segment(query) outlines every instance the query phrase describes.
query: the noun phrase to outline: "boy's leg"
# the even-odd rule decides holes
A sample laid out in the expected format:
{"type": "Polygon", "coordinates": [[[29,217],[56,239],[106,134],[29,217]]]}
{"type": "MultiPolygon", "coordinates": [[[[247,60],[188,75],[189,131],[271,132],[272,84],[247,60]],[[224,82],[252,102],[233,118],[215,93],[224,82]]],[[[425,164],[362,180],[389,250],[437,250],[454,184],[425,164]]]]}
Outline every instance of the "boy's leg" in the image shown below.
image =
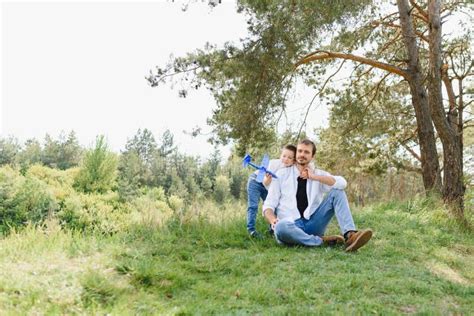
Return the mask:
{"type": "Polygon", "coordinates": [[[255,181],[252,177],[250,177],[247,184],[248,201],[247,216],[247,230],[251,233],[256,230],[255,224],[256,226],[256,219],[260,197],[260,190],[259,183],[255,181]]]}
{"type": "Polygon", "coordinates": [[[349,231],[355,231],[356,229],[349,206],[346,194],[343,190],[332,189],[315,212],[305,224],[305,231],[309,234],[323,236],[330,221],[335,214],[337,219],[342,235],[349,231]]]}

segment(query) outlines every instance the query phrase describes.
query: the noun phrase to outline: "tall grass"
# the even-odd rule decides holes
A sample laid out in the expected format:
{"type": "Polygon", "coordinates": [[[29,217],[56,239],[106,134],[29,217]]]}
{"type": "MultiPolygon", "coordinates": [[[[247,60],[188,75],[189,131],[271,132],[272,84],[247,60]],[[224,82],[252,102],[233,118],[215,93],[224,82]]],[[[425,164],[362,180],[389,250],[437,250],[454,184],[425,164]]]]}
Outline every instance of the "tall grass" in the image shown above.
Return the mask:
{"type": "MultiPolygon", "coordinates": [[[[140,220],[110,235],[64,228],[57,220],[51,219],[42,226],[29,226],[20,231],[14,230],[0,241],[0,311],[4,314],[111,314],[118,315],[141,314],[251,314],[279,315],[324,314],[470,314],[474,309],[474,234],[459,227],[443,207],[427,199],[417,199],[410,201],[381,204],[354,211],[354,218],[359,227],[370,227],[376,231],[372,241],[357,253],[345,253],[342,248],[289,248],[280,246],[269,236],[261,241],[250,240],[245,229],[245,204],[227,201],[221,205],[210,202],[202,202],[173,215],[165,224],[148,224],[140,220]]],[[[329,233],[337,233],[337,225],[331,223],[329,233]]],[[[264,232],[266,226],[259,217],[258,227],[264,232]]]]}

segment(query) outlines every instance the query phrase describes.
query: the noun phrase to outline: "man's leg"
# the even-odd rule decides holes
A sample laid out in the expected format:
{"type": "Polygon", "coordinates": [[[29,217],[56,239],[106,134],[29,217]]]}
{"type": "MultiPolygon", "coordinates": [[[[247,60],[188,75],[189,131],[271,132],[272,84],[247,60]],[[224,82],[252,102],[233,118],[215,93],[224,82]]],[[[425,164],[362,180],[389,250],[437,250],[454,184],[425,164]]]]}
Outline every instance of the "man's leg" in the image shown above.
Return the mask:
{"type": "Polygon", "coordinates": [[[316,211],[305,224],[305,231],[312,234],[323,236],[328,224],[333,216],[336,215],[336,216],[340,229],[346,240],[346,251],[355,251],[367,243],[372,238],[372,231],[368,229],[357,231],[350,211],[346,193],[342,190],[337,190],[333,189],[329,193],[325,200],[321,204],[316,211]]]}
{"type": "Polygon", "coordinates": [[[277,222],[274,233],[276,238],[278,242],[288,245],[320,246],[324,241],[319,237],[314,235],[308,234],[303,230],[304,226],[301,219],[295,221],[288,219],[282,219],[277,222]]]}
{"type": "Polygon", "coordinates": [[[323,236],[330,221],[334,215],[336,216],[342,235],[349,231],[354,231],[356,230],[345,192],[341,190],[332,189],[317,209],[305,224],[304,230],[309,234],[323,236]]]}

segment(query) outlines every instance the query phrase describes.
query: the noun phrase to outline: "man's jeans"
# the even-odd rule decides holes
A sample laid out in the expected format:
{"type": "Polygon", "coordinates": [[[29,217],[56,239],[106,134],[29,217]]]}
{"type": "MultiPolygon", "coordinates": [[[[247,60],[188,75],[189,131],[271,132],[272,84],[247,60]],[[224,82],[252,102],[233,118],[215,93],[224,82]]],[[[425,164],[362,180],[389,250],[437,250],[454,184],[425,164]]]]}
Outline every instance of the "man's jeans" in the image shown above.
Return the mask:
{"type": "Polygon", "coordinates": [[[260,197],[263,201],[266,199],[268,192],[262,183],[257,182],[253,173],[249,178],[247,185],[248,200],[247,219],[247,229],[250,233],[256,230],[256,220],[260,197]]]}
{"type": "Polygon", "coordinates": [[[278,221],[275,227],[275,235],[278,242],[288,245],[318,246],[322,244],[322,239],[318,236],[323,236],[328,224],[335,214],[342,234],[350,230],[356,230],[350,210],[346,194],[343,190],[332,189],[317,209],[311,216],[309,220],[302,218],[296,220],[286,219],[282,219],[278,221]]]}

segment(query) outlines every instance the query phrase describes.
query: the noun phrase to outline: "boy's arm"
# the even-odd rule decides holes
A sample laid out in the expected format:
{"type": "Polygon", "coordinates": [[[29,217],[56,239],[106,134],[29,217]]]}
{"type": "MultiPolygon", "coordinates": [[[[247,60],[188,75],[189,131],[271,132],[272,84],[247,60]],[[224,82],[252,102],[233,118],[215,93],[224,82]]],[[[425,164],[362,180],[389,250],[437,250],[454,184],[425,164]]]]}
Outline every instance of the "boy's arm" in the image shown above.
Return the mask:
{"type": "Polygon", "coordinates": [[[265,187],[269,187],[270,183],[271,185],[272,180],[272,176],[268,173],[266,173],[262,182],[265,187]]]}
{"type": "Polygon", "coordinates": [[[279,178],[272,180],[269,188],[267,196],[262,207],[262,211],[263,215],[268,222],[273,225],[277,223],[277,218],[275,214],[275,210],[278,207],[281,193],[280,188],[280,183],[279,178]]]}

